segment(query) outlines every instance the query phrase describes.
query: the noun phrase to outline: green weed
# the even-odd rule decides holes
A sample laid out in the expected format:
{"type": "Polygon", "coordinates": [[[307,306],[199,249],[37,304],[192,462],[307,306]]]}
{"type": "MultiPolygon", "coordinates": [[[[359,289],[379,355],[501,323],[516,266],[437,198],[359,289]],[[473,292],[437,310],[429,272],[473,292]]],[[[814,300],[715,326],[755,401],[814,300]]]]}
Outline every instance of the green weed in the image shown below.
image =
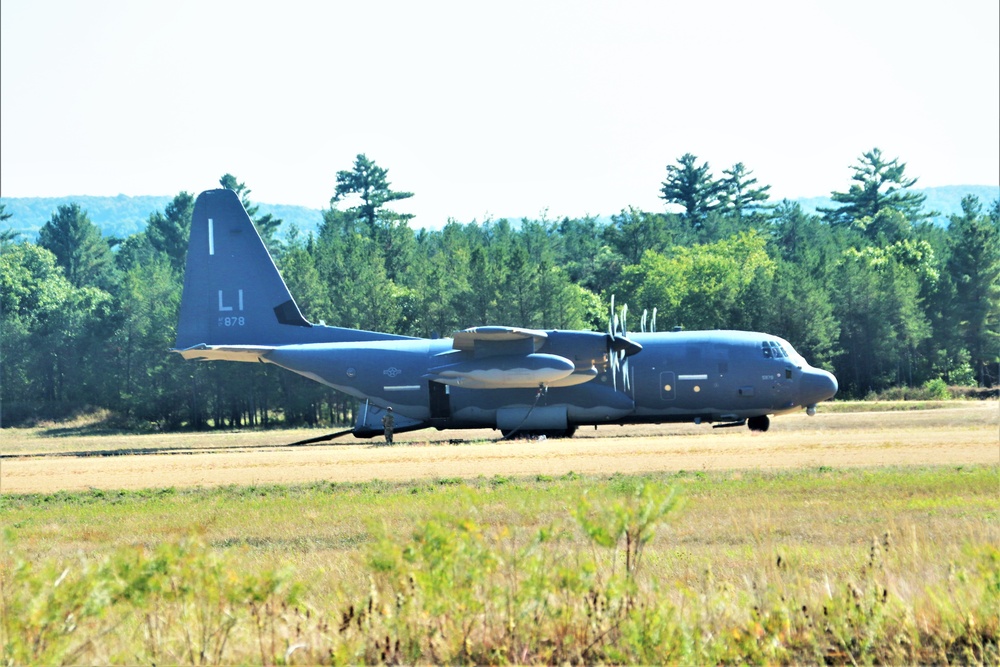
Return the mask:
{"type": "Polygon", "coordinates": [[[254,629],[262,664],[274,664],[277,647],[274,638],[276,618],[274,607],[295,604],[301,585],[288,583],[289,573],[268,571],[240,576],[217,554],[196,537],[162,544],[153,553],[141,548],[124,549],[101,559],[84,559],[65,565],[50,561],[37,566],[24,560],[5,565],[3,593],[4,661],[8,664],[131,662],[205,664],[221,664],[227,660],[227,646],[233,631],[241,621],[254,629]]]}
{"type": "Polygon", "coordinates": [[[487,478],[465,482],[317,484],[95,495],[89,492],[49,498],[4,495],[6,553],[0,561],[4,664],[183,663],[187,664],[526,663],[827,663],[999,663],[1000,556],[996,517],[997,466],[943,468],[708,473],[549,479],[487,478]]]}

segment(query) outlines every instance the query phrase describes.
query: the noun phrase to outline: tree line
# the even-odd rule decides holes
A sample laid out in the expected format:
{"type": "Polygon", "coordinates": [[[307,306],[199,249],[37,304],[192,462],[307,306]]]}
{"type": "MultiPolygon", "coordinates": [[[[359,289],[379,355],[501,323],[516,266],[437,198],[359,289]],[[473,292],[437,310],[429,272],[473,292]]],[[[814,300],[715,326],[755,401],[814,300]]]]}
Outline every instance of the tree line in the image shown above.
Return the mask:
{"type": "MultiPolygon", "coordinates": [[[[889,160],[876,147],[857,158],[849,191],[831,193],[836,206],[811,215],[790,201],[775,202],[742,162],[715,176],[707,163],[688,153],[667,166],[659,197],[678,212],[625,209],[604,223],[594,218],[451,221],[438,231],[412,230],[402,209],[412,193],[393,190],[386,170],[363,154],[336,176],[331,200],[316,234],[282,228],[282,220],[259,213],[245,184],[227,173],[219,183],[239,194],[307,319],[332,325],[420,336],[443,336],[472,325],[503,324],[546,329],[606,329],[611,295],[634,314],[655,309],[658,329],[753,329],[785,337],[812,363],[835,372],[844,397],[860,397],[895,386],[916,386],[939,379],[953,385],[994,386],[1000,379],[1000,199],[988,205],[969,195],[946,227],[935,225],[898,158],[889,160]]],[[[106,239],[77,204],[59,206],[33,243],[20,241],[13,232],[0,232],[0,322],[3,334],[0,385],[4,426],[60,418],[86,408],[102,408],[129,427],[192,428],[343,423],[353,420],[354,399],[266,364],[189,363],[172,353],[194,197],[185,191],[147,219],[144,231],[121,239],[106,239]]],[[[0,223],[11,217],[0,208],[0,223]]]]}

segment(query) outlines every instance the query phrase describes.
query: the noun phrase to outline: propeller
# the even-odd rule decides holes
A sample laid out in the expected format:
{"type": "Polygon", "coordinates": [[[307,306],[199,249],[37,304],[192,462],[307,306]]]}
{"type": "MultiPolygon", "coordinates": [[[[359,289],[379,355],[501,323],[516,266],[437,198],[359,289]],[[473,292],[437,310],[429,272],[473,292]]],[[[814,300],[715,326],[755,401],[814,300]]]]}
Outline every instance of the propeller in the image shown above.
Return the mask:
{"type": "Polygon", "coordinates": [[[647,319],[649,312],[644,308],[643,313],[641,320],[640,329],[641,333],[656,333],[656,318],[657,310],[655,307],[652,311],[651,319],[647,320],[647,319]],[[650,322],[647,329],[647,321],[650,322]]]}
{"type": "Polygon", "coordinates": [[[618,378],[619,370],[621,371],[622,381],[621,391],[627,392],[631,391],[631,378],[629,367],[628,357],[641,350],[641,346],[627,338],[627,325],[628,307],[625,303],[617,313],[615,309],[614,296],[612,294],[609,321],[609,338],[608,357],[611,370],[613,387],[619,391],[618,378]]]}

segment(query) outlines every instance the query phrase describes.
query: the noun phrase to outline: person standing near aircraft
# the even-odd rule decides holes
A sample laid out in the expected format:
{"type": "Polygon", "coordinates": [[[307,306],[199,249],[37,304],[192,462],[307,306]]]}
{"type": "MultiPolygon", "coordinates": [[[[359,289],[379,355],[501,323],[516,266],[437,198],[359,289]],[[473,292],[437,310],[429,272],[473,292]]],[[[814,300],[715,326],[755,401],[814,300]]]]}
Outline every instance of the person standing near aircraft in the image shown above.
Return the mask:
{"type": "Polygon", "coordinates": [[[386,445],[391,446],[393,445],[394,416],[392,407],[388,407],[386,413],[382,419],[384,430],[386,445]]]}

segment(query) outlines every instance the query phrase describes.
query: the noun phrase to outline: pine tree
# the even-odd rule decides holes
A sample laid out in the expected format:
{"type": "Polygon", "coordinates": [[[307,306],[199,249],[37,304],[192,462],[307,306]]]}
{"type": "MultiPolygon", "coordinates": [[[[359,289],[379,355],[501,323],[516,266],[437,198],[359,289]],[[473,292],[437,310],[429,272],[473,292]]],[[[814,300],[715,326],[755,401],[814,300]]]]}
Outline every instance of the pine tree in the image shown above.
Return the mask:
{"type": "Polygon", "coordinates": [[[724,205],[725,210],[735,215],[738,221],[742,221],[745,214],[751,214],[763,208],[763,203],[769,199],[768,191],[772,187],[768,185],[755,187],[758,182],[757,178],[751,178],[752,170],[747,169],[742,162],[738,162],[729,169],[722,172],[725,176],[723,182],[725,190],[724,205]]]}
{"type": "Polygon", "coordinates": [[[180,271],[184,265],[194,207],[194,196],[182,190],[171,202],[166,205],[163,213],[157,211],[150,215],[146,229],[147,238],[152,248],[164,254],[169,258],[172,268],[176,271],[180,271]]]}
{"type": "Polygon", "coordinates": [[[413,193],[392,190],[387,179],[387,170],[378,166],[364,154],[360,154],[356,157],[352,171],[342,170],[337,173],[335,194],[331,201],[332,206],[340,202],[346,197],[354,195],[360,198],[361,204],[348,210],[356,211],[373,232],[381,225],[388,226],[395,222],[405,222],[412,218],[413,214],[402,214],[384,210],[386,204],[412,197],[413,193]]]}
{"type": "Polygon", "coordinates": [[[921,211],[926,198],[924,195],[905,191],[917,182],[917,178],[907,178],[904,174],[906,165],[897,158],[887,161],[877,147],[858,158],[858,163],[852,167],[854,182],[846,193],[833,191],[832,200],[843,205],[838,208],[818,209],[832,225],[848,225],[870,218],[874,219],[883,209],[890,208],[900,212],[913,224],[932,215],[921,211]]]}
{"type": "MultiPolygon", "coordinates": [[[[968,196],[962,200],[963,215],[952,217],[948,232],[950,240],[951,255],[947,264],[948,272],[954,282],[956,297],[953,303],[952,319],[971,358],[970,362],[981,386],[989,386],[998,382],[997,365],[1000,348],[1000,218],[995,215],[984,215],[978,197],[968,196]]],[[[998,210],[995,202],[993,211],[998,210]]]]}
{"type": "Polygon", "coordinates": [[[677,160],[678,165],[667,165],[667,178],[662,184],[660,197],[666,202],[678,204],[684,207],[686,219],[691,227],[698,230],[702,227],[709,213],[723,206],[726,187],[725,182],[713,178],[708,163],[697,166],[697,157],[689,152],[677,160]]]}
{"type": "Polygon", "coordinates": [[[392,190],[387,177],[387,170],[378,166],[364,154],[358,154],[352,170],[342,170],[337,173],[335,193],[331,200],[331,209],[346,198],[354,196],[360,200],[360,204],[347,209],[347,213],[352,213],[367,226],[367,233],[378,245],[384,258],[386,272],[389,278],[395,280],[405,279],[404,273],[411,260],[415,245],[413,232],[406,223],[415,216],[386,208],[387,204],[412,197],[413,193],[392,190]]]}
{"type": "Polygon", "coordinates": [[[111,274],[114,264],[114,258],[108,243],[102,236],[98,227],[91,222],[86,212],[81,210],[79,204],[60,205],[49,221],[39,230],[38,244],[52,252],[55,256],[58,264],[63,267],[67,278],[74,287],[88,286],[109,287],[113,282],[111,274]]]}
{"type": "Polygon", "coordinates": [[[248,214],[268,248],[273,251],[278,245],[276,236],[278,228],[282,223],[281,219],[275,217],[271,214],[258,215],[259,206],[252,203],[249,199],[251,191],[245,184],[237,181],[236,177],[228,172],[220,178],[220,183],[224,188],[232,190],[239,195],[242,203],[248,214]]]}
{"type": "MultiPolygon", "coordinates": [[[[1,250],[10,244],[16,241],[17,237],[21,235],[20,233],[8,227],[6,230],[0,231],[0,250],[1,250]]],[[[6,222],[14,215],[5,211],[5,205],[0,202],[0,223],[6,222]]]]}

